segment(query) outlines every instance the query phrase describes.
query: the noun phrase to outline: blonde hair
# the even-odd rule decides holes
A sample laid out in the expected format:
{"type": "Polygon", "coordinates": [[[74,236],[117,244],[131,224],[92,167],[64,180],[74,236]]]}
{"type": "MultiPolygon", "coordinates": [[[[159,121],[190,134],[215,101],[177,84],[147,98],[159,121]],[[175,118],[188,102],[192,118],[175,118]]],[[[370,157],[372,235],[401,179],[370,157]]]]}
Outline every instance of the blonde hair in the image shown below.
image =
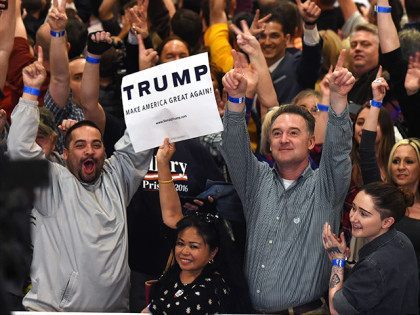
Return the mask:
{"type": "MultiPolygon", "coordinates": [[[[272,118],[275,113],[279,110],[281,106],[278,106],[274,106],[267,112],[262,123],[261,130],[260,151],[260,153],[266,155],[270,154],[270,145],[269,141],[270,135],[270,130],[272,118]]],[[[286,106],[287,105],[282,105],[282,106],[286,106]]]]}
{"type": "MultiPolygon", "coordinates": [[[[415,151],[417,158],[419,164],[420,162],[420,139],[416,138],[412,137],[414,138],[403,139],[394,144],[394,145],[391,150],[389,157],[388,166],[387,171],[388,169],[388,180],[389,182],[393,182],[391,169],[394,157],[395,152],[399,146],[406,145],[410,145],[415,151]]],[[[419,184],[418,190],[420,190],[420,186],[419,184]]]]}
{"type": "Polygon", "coordinates": [[[334,66],[336,65],[340,52],[344,47],[344,46],[340,38],[334,31],[330,30],[322,30],[318,32],[323,40],[322,54],[323,58],[322,71],[327,73],[331,65],[334,66]]]}

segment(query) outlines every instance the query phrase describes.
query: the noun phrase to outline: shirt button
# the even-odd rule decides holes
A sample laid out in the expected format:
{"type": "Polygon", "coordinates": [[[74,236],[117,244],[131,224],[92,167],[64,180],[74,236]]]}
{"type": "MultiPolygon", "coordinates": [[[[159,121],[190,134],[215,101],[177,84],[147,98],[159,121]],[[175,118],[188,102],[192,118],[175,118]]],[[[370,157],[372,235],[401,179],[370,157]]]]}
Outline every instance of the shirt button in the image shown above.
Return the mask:
{"type": "Polygon", "coordinates": [[[279,220],[279,217],[277,215],[276,220],[279,220]]]}
{"type": "Polygon", "coordinates": [[[265,266],[264,263],[263,265],[262,263],[261,268],[263,268],[264,270],[265,266]]]}
{"type": "Polygon", "coordinates": [[[270,239],[268,243],[271,244],[274,242],[271,240],[270,239]]]}
{"type": "Polygon", "coordinates": [[[255,291],[259,294],[260,292],[260,290],[255,291]]]}
{"type": "Polygon", "coordinates": [[[293,221],[295,224],[299,224],[300,222],[300,217],[295,217],[293,220],[293,221]]]}

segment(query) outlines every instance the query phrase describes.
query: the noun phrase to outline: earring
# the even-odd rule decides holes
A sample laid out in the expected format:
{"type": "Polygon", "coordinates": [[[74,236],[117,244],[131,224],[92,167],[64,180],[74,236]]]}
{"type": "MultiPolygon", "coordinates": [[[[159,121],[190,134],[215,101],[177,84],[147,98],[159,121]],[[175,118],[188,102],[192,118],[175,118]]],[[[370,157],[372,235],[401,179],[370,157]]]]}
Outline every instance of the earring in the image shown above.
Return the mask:
{"type": "Polygon", "coordinates": [[[272,151],[271,147],[270,145],[269,149],[270,153],[272,151]]]}
{"type": "Polygon", "coordinates": [[[213,258],[212,260],[211,258],[208,263],[209,264],[213,264],[214,262],[213,258]]]}

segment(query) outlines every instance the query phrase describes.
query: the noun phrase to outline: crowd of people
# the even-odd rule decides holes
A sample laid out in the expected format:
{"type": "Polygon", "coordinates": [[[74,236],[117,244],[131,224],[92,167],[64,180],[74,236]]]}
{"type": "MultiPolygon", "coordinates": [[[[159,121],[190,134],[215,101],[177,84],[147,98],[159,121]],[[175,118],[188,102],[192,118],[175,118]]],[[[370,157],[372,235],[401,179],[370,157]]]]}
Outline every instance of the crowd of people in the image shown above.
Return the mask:
{"type": "Polygon", "coordinates": [[[32,230],[29,255],[23,261],[30,263],[30,273],[25,266],[14,266],[26,273],[26,281],[14,281],[13,275],[1,269],[0,281],[7,284],[3,297],[10,310],[94,312],[140,312],[156,314],[266,313],[279,314],[418,314],[420,305],[420,123],[420,0],[231,0],[0,0],[0,154],[10,160],[48,160],[50,180],[48,187],[36,188],[30,217],[32,230]],[[125,125],[120,83],[123,76],[204,52],[208,55],[215,102],[223,124],[223,132],[171,143],[169,133],[160,147],[136,153],[125,125]]]}

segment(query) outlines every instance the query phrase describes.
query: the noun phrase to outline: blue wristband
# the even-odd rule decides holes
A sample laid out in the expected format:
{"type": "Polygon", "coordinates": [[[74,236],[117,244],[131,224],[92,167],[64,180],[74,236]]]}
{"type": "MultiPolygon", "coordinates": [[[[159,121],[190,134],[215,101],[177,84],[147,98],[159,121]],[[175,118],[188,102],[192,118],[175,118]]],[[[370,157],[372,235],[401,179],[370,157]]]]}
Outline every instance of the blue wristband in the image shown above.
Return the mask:
{"type": "Polygon", "coordinates": [[[23,91],[23,93],[25,93],[36,96],[40,96],[41,95],[41,91],[38,89],[26,86],[24,86],[23,91]]]}
{"type": "Polygon", "coordinates": [[[65,34],[65,30],[61,31],[52,31],[51,29],[50,33],[52,37],[63,37],[65,34]]]}
{"type": "Polygon", "coordinates": [[[322,104],[318,103],[317,105],[317,109],[320,111],[328,112],[329,110],[329,106],[327,105],[322,104]]]}
{"type": "Polygon", "coordinates": [[[229,96],[228,97],[228,101],[234,103],[238,104],[241,103],[245,103],[245,97],[236,98],[229,96]]]}
{"type": "Polygon", "coordinates": [[[370,105],[374,107],[381,108],[382,106],[382,102],[376,101],[372,99],[370,102],[370,105]]]}
{"type": "Polygon", "coordinates": [[[346,267],[345,266],[345,264],[346,260],[344,259],[333,259],[332,262],[332,266],[336,266],[342,268],[346,267]]]}
{"type": "Polygon", "coordinates": [[[386,7],[375,5],[374,10],[375,12],[380,13],[391,13],[392,9],[391,7],[386,7]]]}
{"type": "Polygon", "coordinates": [[[86,57],[86,62],[93,64],[99,64],[101,59],[100,58],[96,58],[89,56],[86,57]]]}

